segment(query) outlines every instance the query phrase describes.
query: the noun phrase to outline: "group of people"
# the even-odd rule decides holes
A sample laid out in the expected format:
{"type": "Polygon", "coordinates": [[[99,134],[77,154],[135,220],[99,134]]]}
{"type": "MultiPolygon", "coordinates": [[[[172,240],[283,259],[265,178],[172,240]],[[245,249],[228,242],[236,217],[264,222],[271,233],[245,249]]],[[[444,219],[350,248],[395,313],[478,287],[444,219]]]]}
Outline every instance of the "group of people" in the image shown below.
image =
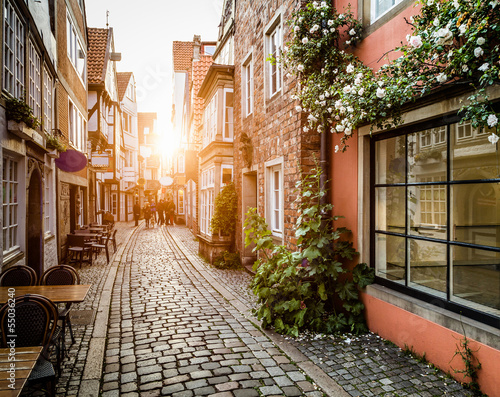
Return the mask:
{"type": "Polygon", "coordinates": [[[140,218],[141,214],[141,209],[145,219],[146,227],[150,227],[150,223],[154,228],[154,223],[158,223],[160,225],[170,225],[168,224],[174,225],[175,205],[172,198],[168,198],[166,202],[163,198],[156,204],[154,200],[146,201],[142,208],[142,210],[137,200],[133,208],[134,217],[135,221],[135,225],[138,226],[138,222],[140,218]]]}

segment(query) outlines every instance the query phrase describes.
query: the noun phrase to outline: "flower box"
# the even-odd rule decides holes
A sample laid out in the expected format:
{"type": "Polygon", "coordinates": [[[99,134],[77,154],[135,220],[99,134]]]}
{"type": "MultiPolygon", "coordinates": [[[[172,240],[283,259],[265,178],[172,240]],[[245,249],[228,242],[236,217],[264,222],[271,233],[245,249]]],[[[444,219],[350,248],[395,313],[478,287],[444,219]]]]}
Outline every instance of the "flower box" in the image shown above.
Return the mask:
{"type": "Polygon", "coordinates": [[[57,149],[53,149],[46,153],[49,157],[54,158],[59,158],[59,151],[57,149]]]}
{"type": "Polygon", "coordinates": [[[31,128],[27,127],[27,125],[23,122],[17,122],[13,120],[8,120],[8,124],[7,128],[9,132],[23,139],[28,140],[33,140],[34,133],[36,133],[36,131],[31,128]]]}

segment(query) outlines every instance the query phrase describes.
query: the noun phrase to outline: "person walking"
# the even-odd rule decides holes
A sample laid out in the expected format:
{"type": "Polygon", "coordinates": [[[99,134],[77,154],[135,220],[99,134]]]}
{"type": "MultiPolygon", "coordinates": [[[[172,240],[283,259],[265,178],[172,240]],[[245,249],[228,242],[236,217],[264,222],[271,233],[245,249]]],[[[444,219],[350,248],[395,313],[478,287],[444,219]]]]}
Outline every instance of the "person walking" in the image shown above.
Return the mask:
{"type": "Polygon", "coordinates": [[[139,204],[138,200],[136,200],[134,205],[133,208],[133,214],[135,222],[135,226],[138,226],[138,222],[141,214],[141,208],[139,204]]]}
{"type": "Polygon", "coordinates": [[[146,227],[149,227],[151,216],[151,209],[150,204],[149,202],[145,202],[143,209],[143,211],[145,222],[146,227]]]}
{"type": "Polygon", "coordinates": [[[174,203],[172,199],[171,198],[167,204],[168,219],[170,224],[173,225],[174,225],[174,221],[175,209],[176,208],[174,203]]]}
{"type": "Polygon", "coordinates": [[[151,217],[153,221],[153,222],[157,222],[157,211],[156,204],[154,200],[152,200],[151,203],[151,217]]]}
{"type": "Polygon", "coordinates": [[[165,222],[164,216],[165,208],[165,203],[164,199],[161,199],[158,204],[157,208],[158,214],[158,219],[159,225],[163,225],[165,222]]]}

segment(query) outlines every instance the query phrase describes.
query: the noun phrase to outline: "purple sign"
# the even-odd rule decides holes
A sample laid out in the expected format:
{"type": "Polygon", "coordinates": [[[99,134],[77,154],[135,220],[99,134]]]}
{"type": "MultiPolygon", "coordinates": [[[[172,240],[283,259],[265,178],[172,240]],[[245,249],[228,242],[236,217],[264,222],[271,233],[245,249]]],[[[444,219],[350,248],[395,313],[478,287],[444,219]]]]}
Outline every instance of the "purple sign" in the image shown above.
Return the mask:
{"type": "Polygon", "coordinates": [[[84,169],[87,164],[87,160],[86,156],[82,153],[78,151],[72,149],[68,149],[60,154],[59,158],[55,159],[56,166],[60,169],[66,172],[76,172],[84,169]]]}

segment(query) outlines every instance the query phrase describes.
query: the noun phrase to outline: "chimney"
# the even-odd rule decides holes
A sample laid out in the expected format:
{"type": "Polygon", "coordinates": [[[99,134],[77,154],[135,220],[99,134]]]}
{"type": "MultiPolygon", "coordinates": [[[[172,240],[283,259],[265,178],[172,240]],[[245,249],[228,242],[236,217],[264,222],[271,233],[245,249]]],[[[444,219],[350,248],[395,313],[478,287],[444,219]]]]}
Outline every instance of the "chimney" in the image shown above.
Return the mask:
{"type": "Polygon", "coordinates": [[[199,61],[200,57],[201,49],[201,36],[199,35],[194,35],[193,40],[193,61],[199,61]]]}

